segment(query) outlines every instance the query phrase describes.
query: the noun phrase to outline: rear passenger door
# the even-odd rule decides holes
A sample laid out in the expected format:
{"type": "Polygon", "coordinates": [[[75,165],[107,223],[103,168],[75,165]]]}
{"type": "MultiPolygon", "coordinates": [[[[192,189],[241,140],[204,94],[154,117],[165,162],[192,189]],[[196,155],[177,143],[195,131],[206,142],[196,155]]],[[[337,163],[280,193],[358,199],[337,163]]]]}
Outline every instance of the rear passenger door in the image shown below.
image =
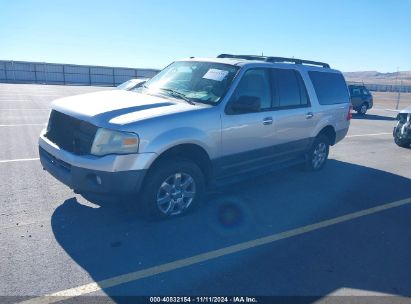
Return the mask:
{"type": "Polygon", "coordinates": [[[272,70],[274,82],[274,100],[273,109],[275,109],[275,117],[274,115],[276,133],[275,140],[277,147],[276,151],[278,156],[290,157],[296,154],[300,154],[308,148],[311,142],[310,138],[315,126],[316,115],[312,110],[310,102],[304,82],[299,72],[293,69],[280,69],[276,68],[272,70]]]}

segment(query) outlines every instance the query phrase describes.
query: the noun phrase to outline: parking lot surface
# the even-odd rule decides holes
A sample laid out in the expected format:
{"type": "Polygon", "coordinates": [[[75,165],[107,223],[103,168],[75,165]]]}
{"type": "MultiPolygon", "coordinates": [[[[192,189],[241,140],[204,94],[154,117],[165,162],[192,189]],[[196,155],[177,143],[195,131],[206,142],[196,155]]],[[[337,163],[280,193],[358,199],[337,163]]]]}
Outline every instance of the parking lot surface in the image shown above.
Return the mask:
{"type": "Polygon", "coordinates": [[[326,301],[328,296],[396,296],[406,299],[411,295],[411,150],[397,147],[393,142],[392,133],[396,112],[380,108],[373,109],[364,118],[354,114],[348,136],[331,149],[329,162],[321,172],[306,172],[291,168],[212,191],[208,195],[203,205],[192,213],[175,219],[157,222],[146,222],[137,215],[131,205],[138,202],[109,199],[91,202],[76,194],[42,170],[38,157],[37,138],[47,120],[51,101],[56,98],[110,88],[15,84],[0,84],[0,296],[10,296],[9,301],[52,294],[61,295],[110,295],[115,302],[115,296],[132,295],[237,295],[312,296],[309,301],[326,301]]]}

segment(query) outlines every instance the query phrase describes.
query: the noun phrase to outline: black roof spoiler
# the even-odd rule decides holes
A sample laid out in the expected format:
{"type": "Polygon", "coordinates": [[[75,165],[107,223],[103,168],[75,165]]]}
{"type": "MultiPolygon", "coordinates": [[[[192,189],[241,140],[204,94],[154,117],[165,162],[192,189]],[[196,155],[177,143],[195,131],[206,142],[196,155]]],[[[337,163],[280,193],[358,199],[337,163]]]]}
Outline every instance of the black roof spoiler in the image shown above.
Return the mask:
{"type": "Polygon", "coordinates": [[[219,58],[233,58],[249,60],[256,60],[275,63],[286,63],[303,64],[319,66],[326,68],[330,68],[330,65],[326,63],[314,61],[299,59],[295,58],[277,57],[268,56],[248,55],[241,55],[225,54],[221,54],[216,57],[219,58]]]}

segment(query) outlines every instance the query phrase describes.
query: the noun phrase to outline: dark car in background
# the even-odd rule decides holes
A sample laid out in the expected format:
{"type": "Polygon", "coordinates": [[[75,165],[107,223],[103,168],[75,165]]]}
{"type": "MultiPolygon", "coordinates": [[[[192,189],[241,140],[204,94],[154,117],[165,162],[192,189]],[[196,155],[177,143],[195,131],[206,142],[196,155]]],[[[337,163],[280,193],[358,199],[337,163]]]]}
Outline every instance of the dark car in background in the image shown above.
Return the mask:
{"type": "Polygon", "coordinates": [[[349,89],[351,102],[353,106],[353,108],[358,114],[365,115],[367,111],[373,107],[373,97],[369,90],[362,84],[349,84],[348,87],[349,89]]]}

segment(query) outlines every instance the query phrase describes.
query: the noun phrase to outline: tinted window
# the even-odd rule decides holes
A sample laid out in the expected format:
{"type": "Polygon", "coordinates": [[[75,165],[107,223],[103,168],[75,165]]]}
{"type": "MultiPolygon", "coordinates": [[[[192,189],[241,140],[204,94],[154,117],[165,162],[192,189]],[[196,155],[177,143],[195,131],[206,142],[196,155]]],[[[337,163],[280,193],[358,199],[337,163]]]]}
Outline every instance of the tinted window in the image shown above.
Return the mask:
{"type": "Polygon", "coordinates": [[[348,103],[349,99],[348,92],[345,81],[343,77],[340,73],[318,72],[314,71],[310,71],[309,74],[318,98],[319,103],[323,105],[331,104],[348,103]]]}
{"type": "Polygon", "coordinates": [[[271,98],[270,77],[269,73],[267,69],[251,69],[246,71],[239,83],[237,87],[233,96],[233,101],[243,96],[248,96],[259,97],[261,101],[261,109],[266,109],[271,107],[271,98]]]}
{"type": "Polygon", "coordinates": [[[273,73],[275,81],[275,89],[274,87],[275,96],[273,106],[276,107],[288,107],[308,105],[309,103],[307,94],[305,86],[303,81],[299,73],[294,70],[288,69],[273,69],[273,73]]]}
{"type": "Polygon", "coordinates": [[[369,91],[365,88],[362,88],[362,91],[363,95],[370,95],[369,91]]]}
{"type": "Polygon", "coordinates": [[[357,87],[352,87],[351,86],[350,91],[351,96],[360,96],[361,94],[361,92],[359,88],[357,87]]]}

